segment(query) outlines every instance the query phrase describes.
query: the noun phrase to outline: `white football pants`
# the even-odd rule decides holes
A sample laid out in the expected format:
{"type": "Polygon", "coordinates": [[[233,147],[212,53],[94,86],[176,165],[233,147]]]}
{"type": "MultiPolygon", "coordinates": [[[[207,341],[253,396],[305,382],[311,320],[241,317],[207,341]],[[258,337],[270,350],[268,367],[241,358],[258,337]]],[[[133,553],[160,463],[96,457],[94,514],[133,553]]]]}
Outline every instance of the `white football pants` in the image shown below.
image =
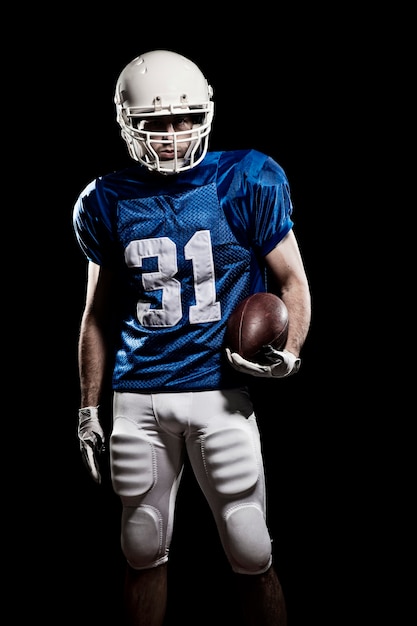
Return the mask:
{"type": "Polygon", "coordinates": [[[114,418],[110,444],[111,471],[113,488],[122,501],[121,545],[124,555],[131,566],[139,570],[157,566],[167,561],[172,534],[175,501],[183,469],[184,454],[187,453],[197,480],[207,500],[216,522],[222,545],[233,571],[245,574],[257,574],[265,572],[271,564],[271,541],[265,518],[265,482],[259,431],[248,392],[244,389],[232,390],[146,394],[118,392],[114,394],[114,418]]]}

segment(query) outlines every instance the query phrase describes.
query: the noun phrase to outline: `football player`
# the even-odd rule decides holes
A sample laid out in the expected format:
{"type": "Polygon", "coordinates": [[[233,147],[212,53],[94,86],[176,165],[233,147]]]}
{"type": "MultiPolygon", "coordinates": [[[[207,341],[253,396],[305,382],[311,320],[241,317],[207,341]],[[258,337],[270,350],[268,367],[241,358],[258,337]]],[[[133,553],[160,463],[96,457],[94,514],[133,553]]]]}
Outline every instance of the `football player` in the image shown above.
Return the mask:
{"type": "MultiPolygon", "coordinates": [[[[133,162],[131,167],[98,177],[83,189],[74,207],[73,222],[76,238],[88,262],[88,278],[79,339],[80,408],[78,431],[82,456],[95,482],[101,482],[99,460],[108,436],[112,487],[122,502],[121,545],[127,564],[125,600],[128,623],[132,626],[161,626],[167,603],[167,565],[173,530],[174,510],[186,454],[214,518],[224,552],[242,590],[236,596],[244,603],[238,623],[260,626],[286,626],[286,609],[282,589],[273,566],[271,538],[266,519],[266,493],[260,434],[247,384],[249,375],[281,380],[299,371],[300,353],[308,333],[311,310],[309,285],[293,226],[290,187],[284,170],[269,156],[252,149],[210,152],[208,148],[214,113],[213,89],[195,63],[179,54],[164,49],[143,53],[126,65],[116,82],[115,101],[117,121],[133,162]],[[271,273],[289,312],[289,333],[284,350],[268,350],[269,365],[254,364],[225,349],[224,336],[228,317],[240,301],[251,293],[268,290],[267,274],[271,273]],[[112,363],[112,429],[107,435],[100,422],[100,407],[107,364],[112,363]]],[[[196,549],[204,561],[204,538],[196,549]]]]}

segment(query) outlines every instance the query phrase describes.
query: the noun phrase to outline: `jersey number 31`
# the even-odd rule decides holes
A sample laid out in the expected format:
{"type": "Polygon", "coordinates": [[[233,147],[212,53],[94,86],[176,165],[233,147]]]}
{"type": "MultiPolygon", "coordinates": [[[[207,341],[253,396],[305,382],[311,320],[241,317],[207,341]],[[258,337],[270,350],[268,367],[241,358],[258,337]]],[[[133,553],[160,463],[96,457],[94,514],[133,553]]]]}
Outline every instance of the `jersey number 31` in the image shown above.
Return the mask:
{"type": "MultiPolygon", "coordinates": [[[[158,257],[158,271],[148,272],[142,275],[143,289],[147,291],[162,290],[162,307],[157,309],[151,309],[149,303],[140,301],[136,304],[138,321],[145,327],[171,327],[179,323],[183,315],[181,297],[181,284],[174,276],[178,273],[177,252],[177,246],[169,237],[162,237],[131,241],[125,251],[125,259],[128,267],[142,267],[143,258],[158,257]]],[[[210,232],[207,230],[197,231],[184,246],[185,259],[192,261],[195,298],[195,303],[189,307],[189,323],[194,324],[212,322],[221,320],[221,305],[216,300],[215,277],[210,232]]]]}

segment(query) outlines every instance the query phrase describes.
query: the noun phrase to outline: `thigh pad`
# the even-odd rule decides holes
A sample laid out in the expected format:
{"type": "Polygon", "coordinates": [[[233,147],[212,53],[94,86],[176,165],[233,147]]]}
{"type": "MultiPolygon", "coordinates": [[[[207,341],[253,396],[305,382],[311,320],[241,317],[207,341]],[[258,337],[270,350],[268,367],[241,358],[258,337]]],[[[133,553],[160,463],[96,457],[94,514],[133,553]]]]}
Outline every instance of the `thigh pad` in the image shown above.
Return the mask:
{"type": "Polygon", "coordinates": [[[143,495],[152,489],[156,480],[156,466],[155,453],[152,443],[144,432],[128,419],[119,416],[114,422],[113,429],[110,439],[110,451],[112,482],[115,493],[123,497],[135,497],[143,495]]]}
{"type": "Polygon", "coordinates": [[[231,418],[229,427],[222,426],[221,430],[213,430],[209,425],[202,441],[202,450],[207,474],[216,492],[224,496],[239,495],[253,488],[259,477],[259,460],[256,450],[256,442],[250,420],[236,420],[235,426],[231,418]]]}

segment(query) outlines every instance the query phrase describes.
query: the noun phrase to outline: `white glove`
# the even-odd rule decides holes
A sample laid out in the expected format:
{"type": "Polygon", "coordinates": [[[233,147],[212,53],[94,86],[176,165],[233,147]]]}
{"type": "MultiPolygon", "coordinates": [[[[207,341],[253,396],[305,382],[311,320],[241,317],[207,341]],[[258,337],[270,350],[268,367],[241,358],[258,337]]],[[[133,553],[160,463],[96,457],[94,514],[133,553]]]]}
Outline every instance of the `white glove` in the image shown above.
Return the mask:
{"type": "Polygon", "coordinates": [[[287,377],[298,372],[301,364],[301,359],[290,352],[286,350],[280,351],[268,346],[264,353],[266,358],[272,363],[267,365],[263,365],[246,360],[237,353],[231,352],[229,348],[225,349],[228,360],[232,367],[238,371],[257,377],[274,378],[282,378],[287,377]]]}
{"type": "Polygon", "coordinates": [[[104,444],[105,440],[104,434],[98,418],[98,407],[87,407],[79,409],[79,415],[78,436],[83,460],[95,482],[101,483],[101,477],[98,464],[98,455],[102,453],[105,448],[104,444]]]}

